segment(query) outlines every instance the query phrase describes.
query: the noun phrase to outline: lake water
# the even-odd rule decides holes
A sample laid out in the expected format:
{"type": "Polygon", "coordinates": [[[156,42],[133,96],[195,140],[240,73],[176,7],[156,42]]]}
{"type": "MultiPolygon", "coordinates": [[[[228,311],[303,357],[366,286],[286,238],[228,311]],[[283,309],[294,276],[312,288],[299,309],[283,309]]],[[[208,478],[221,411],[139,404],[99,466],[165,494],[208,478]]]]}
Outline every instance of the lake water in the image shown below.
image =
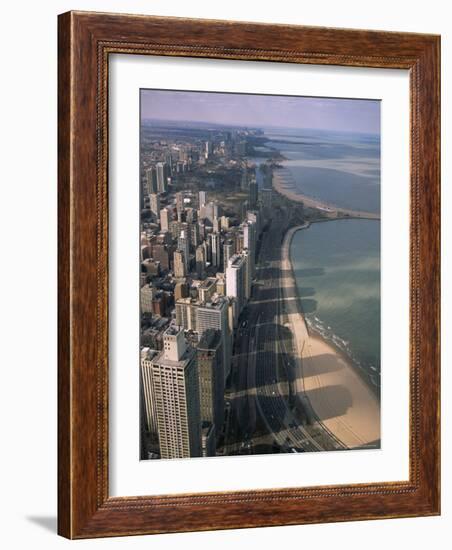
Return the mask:
{"type": "Polygon", "coordinates": [[[314,223],[307,229],[298,231],[294,236],[291,246],[291,259],[297,283],[299,297],[308,325],[350,356],[356,365],[364,369],[377,387],[380,382],[380,222],[373,220],[355,220],[351,219],[314,223]]]}
{"type": "MultiPolygon", "coordinates": [[[[350,219],[315,223],[305,230],[298,231],[294,236],[291,247],[291,256],[301,303],[308,325],[343,351],[365,372],[375,386],[380,386],[380,221],[350,219]]],[[[282,162],[287,177],[301,193],[341,207],[380,213],[380,136],[308,130],[271,129],[264,132],[270,140],[266,145],[279,151],[288,159],[282,162]]]]}
{"type": "Polygon", "coordinates": [[[270,129],[264,133],[269,140],[265,145],[277,149],[287,160],[282,162],[286,178],[293,182],[294,186],[300,193],[341,207],[380,213],[380,141],[379,136],[365,134],[330,132],[315,130],[270,129]]]}

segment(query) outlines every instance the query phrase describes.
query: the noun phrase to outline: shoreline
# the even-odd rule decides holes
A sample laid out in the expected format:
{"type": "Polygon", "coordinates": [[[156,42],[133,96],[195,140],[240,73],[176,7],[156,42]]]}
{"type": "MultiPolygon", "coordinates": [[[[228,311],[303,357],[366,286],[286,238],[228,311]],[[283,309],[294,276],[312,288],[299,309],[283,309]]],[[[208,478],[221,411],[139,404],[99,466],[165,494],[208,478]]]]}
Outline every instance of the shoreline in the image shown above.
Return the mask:
{"type": "Polygon", "coordinates": [[[375,213],[339,207],[300,193],[288,187],[292,184],[283,181],[281,175],[277,173],[278,169],[275,169],[273,173],[272,181],[274,190],[293,202],[301,203],[306,207],[320,210],[320,211],[331,219],[335,219],[343,217],[349,218],[370,219],[380,220],[381,216],[377,213],[375,213]]]}
{"type": "Polygon", "coordinates": [[[301,307],[297,285],[290,253],[290,248],[293,237],[297,231],[309,228],[310,222],[290,228],[284,236],[281,257],[281,268],[283,273],[289,273],[282,279],[281,284],[288,321],[296,351],[295,364],[295,389],[297,394],[307,398],[315,414],[331,433],[349,448],[380,448],[380,405],[379,400],[369,385],[357,371],[357,367],[346,354],[316,332],[309,329],[301,307]],[[297,289],[297,296],[295,300],[290,298],[290,291],[293,287],[297,289]]]}

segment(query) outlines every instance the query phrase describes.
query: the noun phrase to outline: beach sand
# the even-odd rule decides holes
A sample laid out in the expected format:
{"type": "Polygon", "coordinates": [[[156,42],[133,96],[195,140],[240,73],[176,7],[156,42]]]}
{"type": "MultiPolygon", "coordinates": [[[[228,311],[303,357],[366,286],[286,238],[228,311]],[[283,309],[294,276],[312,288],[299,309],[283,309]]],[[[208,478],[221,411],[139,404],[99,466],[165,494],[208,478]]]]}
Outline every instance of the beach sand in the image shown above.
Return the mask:
{"type": "Polygon", "coordinates": [[[333,346],[318,336],[309,333],[298,299],[293,291],[296,285],[290,260],[290,243],[295,232],[308,225],[292,228],[286,233],[282,248],[282,263],[281,270],[283,274],[281,282],[283,293],[285,309],[289,319],[288,327],[292,332],[297,350],[296,359],[296,391],[303,398],[307,397],[317,417],[337,438],[349,448],[364,447],[375,448],[379,446],[380,434],[380,411],[379,400],[357,372],[351,362],[333,346]]]}

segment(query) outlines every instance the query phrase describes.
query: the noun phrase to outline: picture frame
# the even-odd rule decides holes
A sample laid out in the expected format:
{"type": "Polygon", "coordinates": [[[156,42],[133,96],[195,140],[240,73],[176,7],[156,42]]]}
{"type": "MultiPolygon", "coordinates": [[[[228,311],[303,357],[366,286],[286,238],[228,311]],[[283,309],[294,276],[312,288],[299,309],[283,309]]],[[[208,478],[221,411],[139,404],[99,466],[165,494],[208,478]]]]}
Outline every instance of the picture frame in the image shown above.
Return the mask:
{"type": "Polygon", "coordinates": [[[278,25],[82,12],[69,12],[59,16],[58,61],[58,457],[58,533],[68,538],[83,538],[389,518],[436,515],[440,514],[440,301],[440,37],[432,35],[278,25]],[[202,493],[109,497],[108,466],[109,375],[108,258],[109,226],[108,199],[108,114],[109,56],[113,54],[151,55],[409,70],[410,79],[410,406],[409,481],[202,493]]]}

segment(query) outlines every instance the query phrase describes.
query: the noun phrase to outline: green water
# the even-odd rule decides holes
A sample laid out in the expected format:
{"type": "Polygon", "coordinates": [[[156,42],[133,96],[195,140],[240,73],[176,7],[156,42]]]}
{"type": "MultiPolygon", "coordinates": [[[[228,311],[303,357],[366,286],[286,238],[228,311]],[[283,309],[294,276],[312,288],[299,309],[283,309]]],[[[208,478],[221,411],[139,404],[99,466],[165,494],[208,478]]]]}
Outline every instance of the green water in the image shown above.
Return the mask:
{"type": "Polygon", "coordinates": [[[291,246],[291,258],[298,288],[298,293],[308,325],[350,356],[357,366],[363,369],[376,386],[380,386],[380,222],[372,220],[361,220],[347,219],[312,224],[308,229],[298,231],[293,238],[291,246]]]}

